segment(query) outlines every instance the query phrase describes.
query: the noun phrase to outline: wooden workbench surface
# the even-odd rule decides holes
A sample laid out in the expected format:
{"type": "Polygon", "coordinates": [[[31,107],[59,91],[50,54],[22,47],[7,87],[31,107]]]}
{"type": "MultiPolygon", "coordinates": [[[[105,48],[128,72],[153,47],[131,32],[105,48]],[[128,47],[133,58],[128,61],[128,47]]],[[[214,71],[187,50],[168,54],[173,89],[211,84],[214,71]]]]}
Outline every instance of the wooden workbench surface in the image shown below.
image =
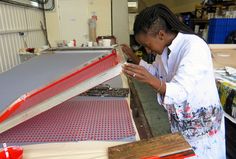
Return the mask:
{"type": "Polygon", "coordinates": [[[83,142],[58,143],[38,144],[32,145],[22,146],[24,151],[23,158],[24,159],[89,159],[93,158],[100,159],[106,159],[108,158],[107,153],[107,147],[123,144],[128,142],[112,142],[92,141],[81,141],[83,142]]]}
{"type": "Polygon", "coordinates": [[[236,49],[234,50],[232,49],[228,50],[224,50],[221,49],[217,50],[212,50],[212,55],[213,55],[212,59],[213,59],[214,68],[221,68],[225,66],[228,66],[236,68],[236,49]]]}
{"type": "Polygon", "coordinates": [[[236,68],[236,45],[234,44],[226,45],[228,44],[222,44],[220,45],[209,45],[211,49],[213,62],[214,68],[221,68],[225,66],[228,66],[236,68]]]}

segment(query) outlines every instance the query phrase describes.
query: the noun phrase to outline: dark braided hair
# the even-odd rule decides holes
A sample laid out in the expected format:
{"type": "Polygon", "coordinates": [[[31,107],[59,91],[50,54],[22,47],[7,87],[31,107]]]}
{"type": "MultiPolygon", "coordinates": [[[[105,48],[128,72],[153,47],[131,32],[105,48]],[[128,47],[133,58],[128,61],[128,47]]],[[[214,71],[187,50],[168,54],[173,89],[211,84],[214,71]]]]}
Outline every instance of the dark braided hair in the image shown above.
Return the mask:
{"type": "Polygon", "coordinates": [[[136,17],[134,24],[134,35],[136,35],[140,33],[152,33],[152,35],[156,35],[160,30],[164,30],[167,32],[172,33],[176,33],[180,32],[188,34],[195,34],[192,30],[178,19],[171,10],[164,5],[162,4],[157,4],[150,7],[148,7],[139,13],[136,17]]]}

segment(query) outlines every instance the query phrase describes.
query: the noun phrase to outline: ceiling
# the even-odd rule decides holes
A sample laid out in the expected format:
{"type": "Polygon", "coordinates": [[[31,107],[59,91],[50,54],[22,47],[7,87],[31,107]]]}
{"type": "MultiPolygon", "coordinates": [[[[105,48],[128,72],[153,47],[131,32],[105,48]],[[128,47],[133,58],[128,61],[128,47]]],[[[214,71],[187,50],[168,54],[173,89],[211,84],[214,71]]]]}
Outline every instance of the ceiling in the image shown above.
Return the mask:
{"type": "Polygon", "coordinates": [[[148,6],[155,5],[153,4],[161,3],[167,5],[172,11],[176,13],[185,12],[193,11],[195,10],[195,6],[200,4],[203,0],[138,0],[139,5],[139,9],[138,9],[139,11],[143,9],[148,6]]]}

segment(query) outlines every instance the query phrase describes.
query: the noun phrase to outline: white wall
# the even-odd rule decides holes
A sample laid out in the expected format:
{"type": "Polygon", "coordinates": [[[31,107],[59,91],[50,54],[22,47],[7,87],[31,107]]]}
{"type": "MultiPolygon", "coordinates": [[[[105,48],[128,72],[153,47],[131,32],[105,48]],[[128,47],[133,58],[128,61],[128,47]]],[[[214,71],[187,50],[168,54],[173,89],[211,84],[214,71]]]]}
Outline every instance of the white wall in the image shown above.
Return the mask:
{"type": "MultiPolygon", "coordinates": [[[[79,2],[75,11],[74,9],[74,14],[78,16],[77,18],[80,19],[80,16],[82,19],[86,18],[87,20],[85,21],[81,21],[81,26],[83,26],[83,29],[79,29],[79,27],[75,28],[76,34],[80,35],[82,37],[77,37],[77,40],[79,40],[79,43],[83,43],[87,41],[88,35],[87,38],[88,32],[88,21],[86,21],[91,17],[92,13],[92,12],[96,12],[97,18],[98,18],[97,25],[97,36],[102,35],[111,35],[111,1],[109,0],[76,0],[79,2]],[[86,10],[84,9],[89,10],[82,14],[81,15],[80,10],[86,10]]],[[[53,46],[57,46],[56,45],[55,41],[62,40],[69,40],[67,36],[61,35],[62,31],[62,29],[64,29],[64,32],[68,32],[72,31],[67,29],[67,28],[62,28],[60,22],[60,9],[58,4],[60,4],[60,0],[55,0],[56,6],[54,10],[55,11],[50,11],[46,12],[46,20],[47,24],[48,36],[49,40],[52,45],[53,46]]],[[[69,39],[71,40],[74,38],[72,37],[69,39]]]]}
{"type": "Polygon", "coordinates": [[[41,47],[46,44],[45,38],[40,26],[40,21],[44,22],[43,13],[41,10],[21,7],[0,2],[0,73],[6,71],[20,63],[19,54],[19,49],[24,47],[24,42],[23,37],[19,37],[19,32],[24,32],[25,34],[24,38],[26,42],[28,47],[41,47]]]}
{"type": "Polygon", "coordinates": [[[78,42],[77,43],[81,45],[83,43],[87,41],[88,41],[88,25],[89,9],[89,5],[88,1],[82,0],[59,0],[58,3],[59,21],[60,39],[70,41],[74,39],[78,42]]]}
{"type": "Polygon", "coordinates": [[[129,44],[129,25],[128,8],[128,4],[127,0],[112,0],[112,10],[113,34],[117,39],[117,42],[120,44],[124,43],[129,44]]]}

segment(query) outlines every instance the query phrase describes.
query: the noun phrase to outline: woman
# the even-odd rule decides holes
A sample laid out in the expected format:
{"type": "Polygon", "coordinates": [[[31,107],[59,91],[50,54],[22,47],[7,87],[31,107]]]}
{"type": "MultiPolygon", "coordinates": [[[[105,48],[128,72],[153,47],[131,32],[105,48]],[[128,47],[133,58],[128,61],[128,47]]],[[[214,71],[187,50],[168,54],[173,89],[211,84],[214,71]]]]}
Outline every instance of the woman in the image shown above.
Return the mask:
{"type": "Polygon", "coordinates": [[[208,159],[225,159],[225,151],[224,120],[223,111],[219,99],[215,82],[210,50],[204,40],[194,34],[189,28],[179,21],[177,17],[165,6],[161,4],[157,4],[143,10],[135,19],[134,28],[134,33],[136,41],[145,48],[147,52],[156,55],[156,59],[153,64],[149,64],[135,56],[130,48],[124,44],[122,48],[123,52],[130,57],[135,64],[125,64],[122,71],[128,76],[148,84],[152,86],[157,92],[157,101],[164,106],[167,111],[171,127],[171,132],[181,132],[192,147],[196,154],[195,158],[208,159]]]}

